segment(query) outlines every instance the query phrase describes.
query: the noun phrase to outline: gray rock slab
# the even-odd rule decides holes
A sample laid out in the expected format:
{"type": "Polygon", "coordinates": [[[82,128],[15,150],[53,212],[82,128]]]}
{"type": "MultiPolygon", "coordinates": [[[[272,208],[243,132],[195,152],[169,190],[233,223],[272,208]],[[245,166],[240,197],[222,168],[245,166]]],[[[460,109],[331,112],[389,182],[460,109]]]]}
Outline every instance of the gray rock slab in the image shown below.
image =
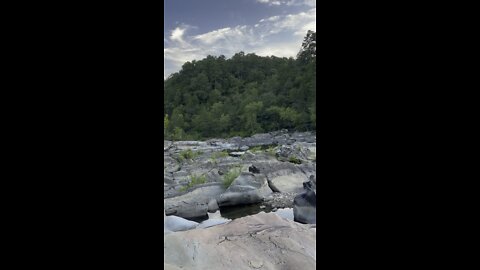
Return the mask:
{"type": "Polygon", "coordinates": [[[316,231],[303,224],[297,223],[280,217],[272,213],[261,213],[237,219],[227,223],[204,229],[197,229],[169,234],[164,236],[164,265],[171,267],[177,267],[181,269],[236,269],[240,270],[253,269],[297,269],[308,270],[315,269],[316,263],[316,231]]]}

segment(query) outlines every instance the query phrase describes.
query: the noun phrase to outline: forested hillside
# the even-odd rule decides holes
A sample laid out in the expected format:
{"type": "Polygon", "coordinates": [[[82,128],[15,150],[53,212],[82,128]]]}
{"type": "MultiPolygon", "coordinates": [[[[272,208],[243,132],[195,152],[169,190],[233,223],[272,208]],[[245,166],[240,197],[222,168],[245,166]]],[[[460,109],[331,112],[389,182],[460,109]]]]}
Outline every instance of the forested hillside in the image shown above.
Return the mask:
{"type": "Polygon", "coordinates": [[[303,131],[316,129],[316,33],[309,30],[303,44],[299,44],[299,53],[296,58],[261,57],[254,54],[237,53],[231,58],[209,56],[201,61],[194,61],[185,63],[180,71],[170,76],[164,83],[165,87],[164,98],[164,132],[167,139],[184,140],[196,140],[216,137],[249,136],[256,133],[266,132],[285,128],[291,130],[303,131]]]}

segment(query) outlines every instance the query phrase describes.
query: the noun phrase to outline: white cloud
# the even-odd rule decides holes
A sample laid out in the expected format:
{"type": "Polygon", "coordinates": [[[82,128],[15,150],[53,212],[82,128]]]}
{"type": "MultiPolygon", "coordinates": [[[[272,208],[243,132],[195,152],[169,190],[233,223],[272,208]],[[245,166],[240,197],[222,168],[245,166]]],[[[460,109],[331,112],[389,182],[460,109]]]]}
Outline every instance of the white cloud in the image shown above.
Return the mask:
{"type": "MultiPolygon", "coordinates": [[[[200,60],[204,58],[208,55],[225,55],[227,58],[238,52],[253,53],[262,56],[295,57],[300,49],[303,39],[309,29],[316,31],[316,8],[311,8],[310,10],[296,14],[280,15],[262,19],[256,24],[251,26],[247,25],[232,27],[227,27],[196,35],[189,35],[188,29],[196,27],[190,26],[184,26],[175,28],[171,33],[165,49],[164,48],[165,68],[164,78],[174,72],[179,71],[181,67],[185,62],[195,60],[200,60]]],[[[272,1],[265,0],[267,3],[272,1]]]]}
{"type": "Polygon", "coordinates": [[[301,44],[300,44],[296,41],[292,42],[288,42],[277,44],[275,45],[277,46],[266,46],[258,48],[256,52],[255,53],[260,56],[273,56],[271,55],[278,57],[295,57],[296,55],[299,51],[301,44]]]}
{"type": "Polygon", "coordinates": [[[276,21],[280,19],[280,16],[273,16],[265,19],[261,19],[259,22],[271,21],[270,22],[276,21]]]}
{"type": "Polygon", "coordinates": [[[243,35],[243,33],[237,28],[234,29],[230,28],[222,28],[224,29],[220,29],[209,32],[204,34],[198,35],[193,37],[194,40],[198,40],[205,44],[209,44],[209,45],[219,41],[220,40],[224,40],[226,39],[235,37],[236,33],[238,35],[243,35]]]}
{"type": "Polygon", "coordinates": [[[170,38],[170,40],[175,41],[184,42],[183,37],[183,36],[185,32],[186,28],[176,27],[172,32],[170,38]]]}
{"type": "Polygon", "coordinates": [[[281,5],[294,6],[299,6],[306,5],[304,6],[316,7],[316,0],[257,0],[258,3],[266,4],[270,6],[277,6],[281,5]]]}
{"type": "Polygon", "coordinates": [[[281,5],[286,1],[274,0],[258,0],[256,1],[263,4],[274,5],[281,5]]]}
{"type": "Polygon", "coordinates": [[[280,31],[291,30],[296,30],[294,35],[304,36],[308,30],[312,30],[316,31],[316,7],[306,12],[302,12],[297,14],[290,14],[286,16],[280,21],[274,23],[273,29],[277,32],[280,28],[280,31]]]}

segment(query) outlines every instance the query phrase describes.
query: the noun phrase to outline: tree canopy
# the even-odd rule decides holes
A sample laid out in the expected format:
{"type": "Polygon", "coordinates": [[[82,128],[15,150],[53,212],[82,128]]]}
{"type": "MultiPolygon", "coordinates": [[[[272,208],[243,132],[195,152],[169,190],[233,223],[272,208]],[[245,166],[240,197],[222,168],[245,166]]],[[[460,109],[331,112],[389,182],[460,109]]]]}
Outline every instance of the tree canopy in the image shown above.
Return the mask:
{"type": "Polygon", "coordinates": [[[228,60],[223,56],[208,56],[203,60],[184,63],[180,71],[171,75],[164,83],[164,134],[167,138],[179,140],[195,140],[216,137],[249,136],[256,133],[272,131],[286,128],[292,130],[316,130],[316,32],[308,31],[300,50],[296,58],[263,57],[252,54],[238,53],[228,60]]]}

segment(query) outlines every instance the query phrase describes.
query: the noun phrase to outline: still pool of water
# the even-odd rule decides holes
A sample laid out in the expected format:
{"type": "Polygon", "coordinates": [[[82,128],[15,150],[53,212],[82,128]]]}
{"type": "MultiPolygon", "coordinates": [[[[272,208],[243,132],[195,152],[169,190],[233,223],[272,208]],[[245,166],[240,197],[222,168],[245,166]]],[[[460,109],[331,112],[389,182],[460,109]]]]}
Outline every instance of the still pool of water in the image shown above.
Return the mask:
{"type": "Polygon", "coordinates": [[[220,210],[220,214],[223,218],[234,219],[256,214],[257,214],[263,211],[264,212],[271,212],[271,208],[270,207],[260,208],[261,204],[252,204],[250,205],[237,206],[229,207],[222,207],[220,210]]]}

